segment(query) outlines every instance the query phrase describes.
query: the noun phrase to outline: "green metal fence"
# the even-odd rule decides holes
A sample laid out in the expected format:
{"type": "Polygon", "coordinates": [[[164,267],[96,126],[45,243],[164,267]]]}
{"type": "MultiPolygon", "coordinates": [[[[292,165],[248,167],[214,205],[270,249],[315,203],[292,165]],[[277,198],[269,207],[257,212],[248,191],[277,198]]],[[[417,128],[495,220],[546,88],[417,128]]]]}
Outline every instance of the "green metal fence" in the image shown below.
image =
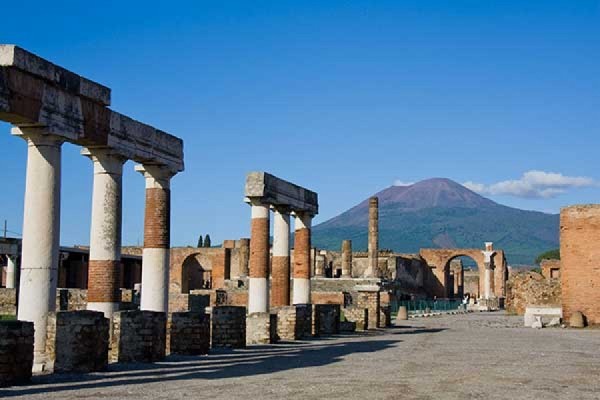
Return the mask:
{"type": "Polygon", "coordinates": [[[400,306],[406,306],[409,314],[416,314],[430,312],[438,312],[455,311],[463,308],[462,300],[458,299],[439,299],[437,300],[411,300],[393,301],[390,305],[392,314],[396,314],[400,306]]]}

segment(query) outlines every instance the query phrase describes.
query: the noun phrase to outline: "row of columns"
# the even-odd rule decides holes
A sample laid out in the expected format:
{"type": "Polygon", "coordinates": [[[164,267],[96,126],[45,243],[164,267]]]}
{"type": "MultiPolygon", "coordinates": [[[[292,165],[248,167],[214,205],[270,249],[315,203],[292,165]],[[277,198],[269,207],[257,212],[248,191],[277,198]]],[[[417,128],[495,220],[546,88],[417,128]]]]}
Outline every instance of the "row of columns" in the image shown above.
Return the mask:
{"type": "Polygon", "coordinates": [[[270,222],[270,205],[264,203],[259,199],[250,199],[251,213],[251,231],[249,269],[248,313],[268,312],[270,306],[284,306],[292,304],[310,304],[310,269],[311,231],[312,215],[304,212],[293,212],[295,218],[294,249],[294,263],[293,272],[290,263],[290,247],[289,242],[291,209],[281,206],[273,206],[274,223],[271,273],[272,277],[271,298],[269,300],[270,222]],[[290,276],[293,276],[293,298],[290,300],[290,276]]]}
{"type": "MultiPolygon", "coordinates": [[[[19,301],[18,320],[34,321],[36,361],[40,359],[45,347],[47,314],[54,311],[58,275],[60,222],[61,149],[64,138],[46,134],[39,128],[13,128],[13,134],[26,140],[28,145],[19,301]]],[[[103,312],[109,319],[117,309],[120,301],[121,237],[122,217],[122,171],[126,158],[105,148],[83,149],[82,153],[91,159],[94,167],[88,287],[88,309],[103,312]]],[[[144,248],[143,252],[141,309],[155,311],[166,312],[168,305],[168,277],[170,234],[170,195],[169,182],[174,173],[163,166],[146,165],[135,167],[146,178],[146,198],[144,228],[144,248]]]]}

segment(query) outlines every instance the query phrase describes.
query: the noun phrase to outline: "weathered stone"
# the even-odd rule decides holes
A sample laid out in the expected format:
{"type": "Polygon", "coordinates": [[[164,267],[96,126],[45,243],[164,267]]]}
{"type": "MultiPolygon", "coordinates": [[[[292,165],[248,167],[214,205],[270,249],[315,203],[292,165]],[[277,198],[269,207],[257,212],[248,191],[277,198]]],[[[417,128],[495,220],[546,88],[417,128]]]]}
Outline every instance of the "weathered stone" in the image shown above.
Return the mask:
{"type": "Polygon", "coordinates": [[[164,359],[166,350],[166,314],[161,312],[143,311],[120,311],[113,314],[113,331],[111,339],[110,360],[114,362],[154,362],[164,359]]]}
{"type": "Polygon", "coordinates": [[[543,324],[541,318],[542,317],[537,316],[536,315],[535,320],[531,325],[531,327],[535,329],[539,329],[543,328],[543,324]]]}
{"type": "Polygon", "coordinates": [[[212,308],[212,320],[211,343],[212,347],[221,347],[244,348],[246,345],[246,308],[234,306],[216,306],[212,308]]]}
{"type": "Polygon", "coordinates": [[[355,323],[357,331],[364,331],[369,329],[369,309],[357,306],[349,306],[342,309],[345,318],[347,321],[355,323]]]}
{"type": "Polygon", "coordinates": [[[408,314],[407,307],[405,306],[400,306],[398,309],[397,315],[396,317],[396,321],[404,321],[408,320],[408,314]]]}
{"type": "MultiPolygon", "coordinates": [[[[247,315],[246,322],[246,345],[261,344],[267,344],[274,343],[275,341],[271,334],[271,314],[267,313],[252,313],[247,315]]],[[[277,326],[275,319],[275,326],[277,326]]]]}
{"type": "Polygon", "coordinates": [[[577,311],[576,311],[571,314],[571,318],[569,319],[569,323],[571,328],[584,328],[586,324],[585,323],[585,317],[581,312],[577,311]]]}
{"type": "Polygon", "coordinates": [[[34,345],[34,326],[32,322],[18,321],[0,321],[0,387],[10,386],[16,384],[26,383],[31,379],[33,363],[34,345]]]}
{"type": "Polygon", "coordinates": [[[318,214],[318,195],[314,192],[274,176],[265,172],[251,172],[246,176],[245,196],[249,198],[260,198],[266,204],[270,204],[276,206],[287,206],[294,211],[300,211],[307,212],[313,215],[318,214]]]}
{"type": "Polygon", "coordinates": [[[507,312],[519,315],[524,315],[527,307],[533,305],[538,306],[557,307],[561,307],[561,287],[560,280],[556,279],[550,280],[535,272],[528,271],[512,275],[507,283],[506,308],[507,312]]]}
{"type": "Polygon", "coordinates": [[[340,305],[336,304],[315,304],[313,307],[313,315],[314,327],[313,334],[316,336],[338,334],[340,329],[340,305]]]}
{"type": "Polygon", "coordinates": [[[198,355],[207,354],[210,348],[210,315],[203,312],[179,312],[175,313],[170,313],[167,322],[167,354],[194,355],[198,355]]]}

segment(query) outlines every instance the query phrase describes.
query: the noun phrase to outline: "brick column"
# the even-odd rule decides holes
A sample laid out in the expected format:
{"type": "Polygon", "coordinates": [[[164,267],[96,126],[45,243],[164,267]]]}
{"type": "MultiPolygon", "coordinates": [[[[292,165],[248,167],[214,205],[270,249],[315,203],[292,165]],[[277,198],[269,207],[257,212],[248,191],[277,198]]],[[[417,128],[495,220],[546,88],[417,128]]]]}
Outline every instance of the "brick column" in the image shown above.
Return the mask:
{"type": "Polygon", "coordinates": [[[369,201],[369,216],[368,239],[368,266],[364,276],[368,278],[373,278],[377,277],[378,271],[378,260],[379,242],[378,238],[379,222],[378,197],[372,197],[369,201]]]}
{"type": "Polygon", "coordinates": [[[21,270],[20,280],[18,320],[33,322],[35,331],[34,348],[36,363],[43,362],[46,343],[47,317],[49,312],[54,312],[56,305],[56,291],[58,275],[60,220],[61,147],[64,140],[55,136],[44,134],[41,129],[31,128],[13,128],[12,134],[27,140],[28,147],[23,226],[21,270]]]}
{"type": "Polygon", "coordinates": [[[250,199],[251,211],[251,230],[250,249],[249,272],[248,307],[248,313],[264,312],[268,312],[269,306],[269,293],[268,280],[269,258],[270,242],[269,244],[270,223],[269,206],[261,203],[259,199],[250,199]]]}
{"type": "Polygon", "coordinates": [[[144,227],[144,244],[142,266],[141,299],[140,309],[148,311],[168,312],[169,266],[170,242],[170,180],[174,174],[168,168],[157,166],[146,165],[142,166],[136,166],[136,170],[144,175],[146,182],[146,197],[144,227]]]}
{"type": "Polygon", "coordinates": [[[352,278],[352,240],[343,240],[342,245],[342,278],[352,278]]]}
{"type": "Polygon", "coordinates": [[[94,175],[92,201],[92,212],[88,274],[88,298],[87,309],[103,312],[106,318],[112,318],[113,313],[119,309],[120,299],[121,253],[122,203],[122,173],[123,165],[126,159],[106,149],[83,149],[82,154],[87,156],[93,161],[94,169],[94,175]]]}
{"type": "Polygon", "coordinates": [[[290,230],[290,219],[289,210],[282,207],[276,207],[274,210],[274,229],[273,246],[272,269],[271,306],[273,307],[290,305],[290,248],[289,244],[290,230]]]}
{"type": "Polygon", "coordinates": [[[297,212],[295,219],[295,233],[294,254],[293,285],[293,304],[309,304],[310,300],[311,256],[310,258],[311,246],[311,231],[312,215],[307,213],[297,212]]]}

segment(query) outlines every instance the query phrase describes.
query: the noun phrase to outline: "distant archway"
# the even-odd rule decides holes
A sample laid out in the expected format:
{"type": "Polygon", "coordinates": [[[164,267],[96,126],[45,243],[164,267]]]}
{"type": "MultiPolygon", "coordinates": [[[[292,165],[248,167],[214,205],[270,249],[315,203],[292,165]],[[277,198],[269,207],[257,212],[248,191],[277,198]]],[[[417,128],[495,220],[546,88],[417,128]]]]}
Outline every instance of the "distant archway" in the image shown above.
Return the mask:
{"type": "Polygon", "coordinates": [[[181,288],[181,293],[188,294],[191,290],[204,289],[210,289],[212,281],[211,271],[203,266],[200,259],[199,254],[192,254],[186,257],[182,265],[181,288]]]}

